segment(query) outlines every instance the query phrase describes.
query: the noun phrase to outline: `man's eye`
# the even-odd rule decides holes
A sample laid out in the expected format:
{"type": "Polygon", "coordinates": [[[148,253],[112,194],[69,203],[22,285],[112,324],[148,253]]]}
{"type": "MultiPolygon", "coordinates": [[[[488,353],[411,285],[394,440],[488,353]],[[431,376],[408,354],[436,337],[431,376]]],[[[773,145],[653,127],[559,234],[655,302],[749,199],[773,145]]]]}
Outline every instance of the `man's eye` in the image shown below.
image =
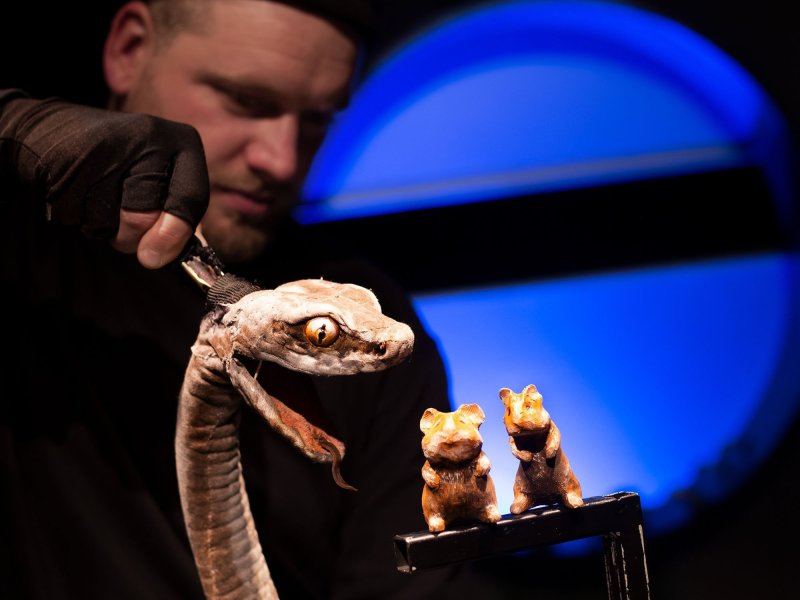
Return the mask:
{"type": "Polygon", "coordinates": [[[306,127],[312,130],[324,130],[329,127],[335,116],[335,111],[308,111],[303,114],[302,121],[306,127]]]}
{"type": "Polygon", "coordinates": [[[258,99],[246,96],[236,95],[232,99],[236,112],[255,118],[270,118],[279,115],[281,111],[275,104],[258,99]]]}
{"type": "Polygon", "coordinates": [[[217,90],[221,95],[223,104],[227,110],[233,114],[250,118],[268,118],[278,116],[281,111],[279,106],[275,103],[263,98],[223,87],[215,86],[217,90]]]}

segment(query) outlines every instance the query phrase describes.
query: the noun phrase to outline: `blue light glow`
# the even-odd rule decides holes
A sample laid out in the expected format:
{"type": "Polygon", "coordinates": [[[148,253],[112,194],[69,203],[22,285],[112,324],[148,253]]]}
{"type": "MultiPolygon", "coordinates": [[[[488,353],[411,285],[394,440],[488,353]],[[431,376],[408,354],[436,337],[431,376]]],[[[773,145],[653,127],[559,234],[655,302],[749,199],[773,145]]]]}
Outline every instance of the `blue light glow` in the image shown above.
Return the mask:
{"type": "MultiPolygon", "coordinates": [[[[311,171],[296,217],[305,224],[466,202],[490,200],[537,193],[742,166],[760,167],[787,222],[792,211],[786,128],[781,116],[753,78],[715,46],[682,25],[643,10],[611,2],[549,2],[511,1],[454,15],[391,51],[356,92],[350,108],[337,120],[311,171]]],[[[640,493],[650,535],[679,526],[692,517],[693,502],[717,501],[745,479],[773,449],[797,410],[800,388],[796,365],[800,363],[800,262],[797,257],[775,253],[484,289],[450,290],[416,296],[415,303],[441,347],[450,373],[452,404],[478,403],[488,415],[482,430],[502,513],[508,511],[517,463],[508,448],[497,390],[536,384],[563,435],[564,448],[588,497],[626,490],[640,493]]]]}
{"type": "Polygon", "coordinates": [[[305,188],[306,202],[298,209],[298,219],[307,223],[633,179],[751,164],[767,164],[781,143],[782,120],[754,80],[733,61],[694,32],[670,20],[628,6],[603,2],[506,2],[460,14],[413,39],[390,55],[357,90],[351,107],[336,124],[319,155],[305,188]]]}
{"type": "MultiPolygon", "coordinates": [[[[450,370],[452,404],[478,403],[488,415],[481,429],[502,511],[508,513],[517,461],[509,451],[498,392],[503,386],[518,391],[533,382],[543,395],[545,405],[562,432],[563,446],[587,497],[625,490],[641,493],[643,509],[655,509],[668,502],[675,491],[693,487],[702,468],[718,464],[723,452],[752,430],[758,433],[748,440],[749,450],[737,466],[743,476],[771,450],[795,411],[800,382],[796,376],[800,344],[797,257],[771,254],[486,289],[446,292],[417,296],[416,303],[430,330],[436,334],[450,370]]],[[[729,481],[713,492],[724,496],[737,481],[729,481]]],[[[650,521],[651,532],[656,533],[664,523],[650,521]]]]}

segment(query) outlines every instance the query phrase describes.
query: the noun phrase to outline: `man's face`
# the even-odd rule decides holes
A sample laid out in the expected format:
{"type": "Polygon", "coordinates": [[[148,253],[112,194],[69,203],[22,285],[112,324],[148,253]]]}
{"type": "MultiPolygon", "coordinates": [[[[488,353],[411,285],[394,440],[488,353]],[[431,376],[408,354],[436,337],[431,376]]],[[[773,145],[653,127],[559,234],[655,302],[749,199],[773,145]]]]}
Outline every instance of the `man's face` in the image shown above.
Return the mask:
{"type": "Polygon", "coordinates": [[[340,30],[320,18],[282,4],[259,0],[210,1],[209,12],[200,31],[182,30],[148,56],[142,75],[124,98],[122,109],[147,113],[194,125],[203,140],[211,183],[211,201],[202,223],[202,232],[224,261],[234,265],[258,255],[270,241],[272,230],[293,209],[304,178],[333,113],[346,103],[357,52],[354,41],[340,30]]]}

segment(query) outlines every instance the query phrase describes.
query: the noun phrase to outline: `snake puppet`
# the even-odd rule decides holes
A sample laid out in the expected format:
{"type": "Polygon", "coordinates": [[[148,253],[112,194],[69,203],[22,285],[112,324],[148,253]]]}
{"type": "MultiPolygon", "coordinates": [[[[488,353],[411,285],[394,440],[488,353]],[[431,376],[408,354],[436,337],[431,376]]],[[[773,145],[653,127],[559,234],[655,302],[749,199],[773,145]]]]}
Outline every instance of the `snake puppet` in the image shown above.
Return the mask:
{"type": "Polygon", "coordinates": [[[243,400],[302,453],[314,462],[331,463],[334,480],[342,487],[352,489],[340,476],[339,469],[345,446],[265,391],[257,381],[261,361],[271,361],[293,370],[319,376],[355,374],[382,370],[402,362],[412,352],[414,337],[409,326],[384,315],[374,293],[362,287],[323,280],[299,280],[265,290],[227,275],[217,280],[209,292],[210,308],[201,323],[180,392],[175,448],[181,504],[189,539],[205,595],[209,599],[278,599],[257,535],[242,474],[238,439],[240,414],[243,400]],[[222,300],[212,298],[220,279],[228,284],[222,300]]]}

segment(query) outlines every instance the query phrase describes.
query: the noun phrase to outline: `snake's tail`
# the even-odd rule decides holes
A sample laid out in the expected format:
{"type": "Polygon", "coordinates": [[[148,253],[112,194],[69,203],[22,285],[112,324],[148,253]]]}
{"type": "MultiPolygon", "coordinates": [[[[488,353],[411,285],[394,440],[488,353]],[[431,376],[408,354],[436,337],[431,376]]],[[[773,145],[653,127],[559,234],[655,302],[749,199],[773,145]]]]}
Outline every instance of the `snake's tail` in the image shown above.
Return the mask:
{"type": "Polygon", "coordinates": [[[357,491],[357,489],[346,482],[341,474],[341,469],[342,456],[337,447],[327,439],[320,437],[318,440],[319,445],[329,452],[332,458],[331,470],[334,481],[341,488],[353,491],[357,491]]]}

